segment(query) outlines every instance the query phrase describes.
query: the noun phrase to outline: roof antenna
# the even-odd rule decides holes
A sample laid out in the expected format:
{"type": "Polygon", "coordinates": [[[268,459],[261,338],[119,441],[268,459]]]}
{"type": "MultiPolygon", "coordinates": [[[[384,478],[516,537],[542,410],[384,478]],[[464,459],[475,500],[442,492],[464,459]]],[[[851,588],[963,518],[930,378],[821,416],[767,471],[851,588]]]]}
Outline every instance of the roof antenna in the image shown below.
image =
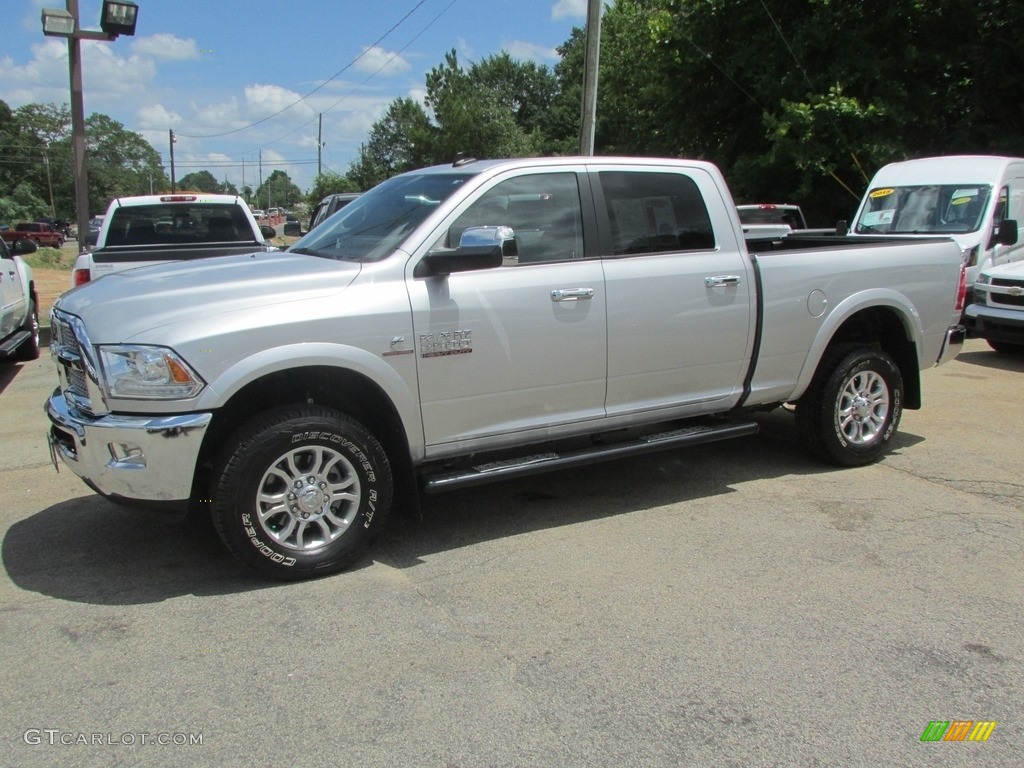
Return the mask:
{"type": "Polygon", "coordinates": [[[455,167],[461,167],[468,164],[476,162],[476,158],[470,157],[466,157],[462,151],[456,153],[452,166],[455,167]]]}

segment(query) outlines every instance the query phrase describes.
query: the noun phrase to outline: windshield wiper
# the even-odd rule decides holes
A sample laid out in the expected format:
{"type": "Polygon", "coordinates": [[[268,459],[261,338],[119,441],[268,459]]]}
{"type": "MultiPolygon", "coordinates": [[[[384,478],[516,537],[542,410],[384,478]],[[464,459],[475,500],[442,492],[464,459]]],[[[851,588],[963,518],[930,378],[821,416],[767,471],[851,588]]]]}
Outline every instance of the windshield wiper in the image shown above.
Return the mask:
{"type": "Polygon", "coordinates": [[[324,257],[324,254],[318,251],[308,248],[302,247],[304,248],[290,248],[287,252],[291,253],[295,253],[305,255],[310,255],[318,257],[324,257]]]}

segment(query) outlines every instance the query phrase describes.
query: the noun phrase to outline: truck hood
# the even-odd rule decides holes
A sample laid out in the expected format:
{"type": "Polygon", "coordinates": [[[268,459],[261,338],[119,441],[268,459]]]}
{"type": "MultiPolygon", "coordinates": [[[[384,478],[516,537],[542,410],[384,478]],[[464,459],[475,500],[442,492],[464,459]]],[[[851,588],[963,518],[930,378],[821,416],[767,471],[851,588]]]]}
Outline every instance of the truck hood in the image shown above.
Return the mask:
{"type": "Polygon", "coordinates": [[[122,271],[108,275],[63,294],[53,306],[82,318],[93,340],[99,342],[125,341],[138,334],[179,321],[242,311],[254,307],[266,308],[278,304],[307,301],[340,292],[350,284],[359,272],[360,264],[285,252],[260,252],[249,254],[170,263],[122,271]]]}

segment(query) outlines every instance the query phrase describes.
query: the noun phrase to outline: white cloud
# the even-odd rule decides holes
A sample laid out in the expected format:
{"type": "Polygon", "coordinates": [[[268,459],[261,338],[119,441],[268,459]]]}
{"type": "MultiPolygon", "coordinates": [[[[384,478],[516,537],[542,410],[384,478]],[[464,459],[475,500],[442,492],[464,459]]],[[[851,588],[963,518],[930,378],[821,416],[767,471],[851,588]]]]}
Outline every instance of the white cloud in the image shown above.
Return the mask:
{"type": "Polygon", "coordinates": [[[370,74],[376,74],[391,75],[406,71],[410,68],[409,63],[397,53],[389,52],[377,46],[365,48],[363,54],[354,65],[357,70],[370,74]]]}
{"type": "Polygon", "coordinates": [[[308,117],[313,114],[312,109],[304,102],[296,104],[302,96],[294,91],[276,85],[266,84],[253,84],[245,87],[244,95],[249,115],[259,119],[278,112],[293,105],[292,110],[296,115],[308,117]]]}
{"type": "Polygon", "coordinates": [[[524,41],[511,41],[503,44],[503,48],[513,59],[523,61],[533,61],[542,63],[550,61],[556,61],[560,58],[556,49],[542,46],[532,43],[524,41]]]}
{"type": "Polygon", "coordinates": [[[154,104],[141,107],[136,112],[136,119],[139,131],[161,129],[165,131],[182,123],[182,118],[180,114],[159,104],[154,104]]]}
{"type": "Polygon", "coordinates": [[[587,14],[587,0],[557,0],[551,11],[551,19],[555,21],[565,18],[585,18],[587,14]]]}
{"type": "Polygon", "coordinates": [[[162,33],[154,35],[135,39],[132,43],[132,51],[136,54],[164,60],[191,60],[198,59],[200,54],[194,39],[182,39],[171,34],[162,33]]]}

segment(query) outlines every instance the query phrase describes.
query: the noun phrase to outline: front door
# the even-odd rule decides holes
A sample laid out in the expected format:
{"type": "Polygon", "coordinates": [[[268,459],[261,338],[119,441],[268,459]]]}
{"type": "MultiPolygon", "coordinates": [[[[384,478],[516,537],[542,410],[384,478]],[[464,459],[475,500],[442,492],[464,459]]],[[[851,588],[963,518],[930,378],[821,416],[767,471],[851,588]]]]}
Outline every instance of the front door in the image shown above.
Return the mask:
{"type": "Polygon", "coordinates": [[[514,230],[518,253],[498,268],[407,280],[413,315],[424,431],[429,455],[439,456],[475,448],[484,449],[571,431],[582,422],[600,419],[604,413],[606,362],[606,300],[602,263],[585,252],[579,169],[561,168],[544,171],[523,171],[497,179],[449,222],[438,245],[456,246],[464,229],[476,226],[508,226],[514,230]]]}

